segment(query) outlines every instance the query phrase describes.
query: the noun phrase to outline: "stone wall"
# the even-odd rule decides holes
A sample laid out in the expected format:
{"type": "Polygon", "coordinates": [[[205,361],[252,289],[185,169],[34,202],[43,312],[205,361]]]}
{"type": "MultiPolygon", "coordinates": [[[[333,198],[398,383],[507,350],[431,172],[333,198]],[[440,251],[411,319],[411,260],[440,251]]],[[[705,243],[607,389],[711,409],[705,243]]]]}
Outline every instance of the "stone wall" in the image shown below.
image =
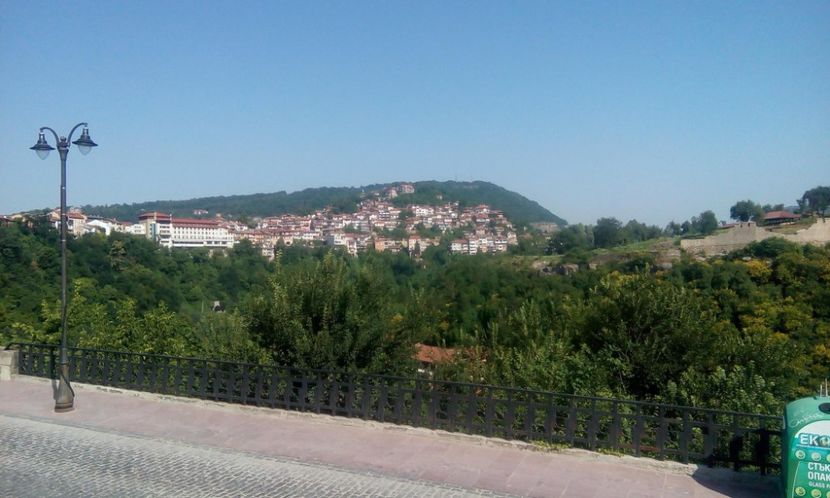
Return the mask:
{"type": "Polygon", "coordinates": [[[752,222],[740,223],[732,228],[720,232],[701,239],[681,239],[681,248],[692,254],[707,256],[722,255],[745,247],[753,242],[758,242],[770,238],[777,237],[801,244],[815,244],[822,245],[830,242],[830,221],[823,219],[818,219],[814,224],[793,234],[785,234],[761,227],[752,222]]]}

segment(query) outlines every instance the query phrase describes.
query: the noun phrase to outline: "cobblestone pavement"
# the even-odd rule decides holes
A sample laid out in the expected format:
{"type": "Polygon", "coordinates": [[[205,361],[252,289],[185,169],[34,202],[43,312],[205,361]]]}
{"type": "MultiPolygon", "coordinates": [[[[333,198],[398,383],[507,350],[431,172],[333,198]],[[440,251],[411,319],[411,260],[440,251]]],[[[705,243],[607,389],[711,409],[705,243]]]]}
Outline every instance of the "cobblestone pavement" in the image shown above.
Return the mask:
{"type": "Polygon", "coordinates": [[[218,497],[257,496],[280,497],[450,497],[505,496],[491,493],[347,470],[321,465],[170,442],[0,415],[0,497],[48,497],[53,496],[84,497],[108,496],[127,497],[175,496],[180,497],[218,497]]]}

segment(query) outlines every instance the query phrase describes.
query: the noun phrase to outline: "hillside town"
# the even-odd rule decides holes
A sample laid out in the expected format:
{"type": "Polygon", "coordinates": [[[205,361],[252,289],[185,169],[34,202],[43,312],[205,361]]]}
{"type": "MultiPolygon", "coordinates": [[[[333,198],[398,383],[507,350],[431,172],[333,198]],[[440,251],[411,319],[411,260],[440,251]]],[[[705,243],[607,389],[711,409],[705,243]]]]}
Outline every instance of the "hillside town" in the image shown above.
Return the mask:
{"type": "MultiPolygon", "coordinates": [[[[228,249],[245,239],[260,247],[263,255],[272,258],[279,245],[325,245],[342,248],[353,255],[369,250],[395,252],[405,251],[416,258],[429,247],[444,245],[453,254],[501,253],[517,243],[517,236],[512,224],[502,212],[484,204],[462,208],[457,201],[436,205],[408,204],[399,207],[392,202],[398,195],[415,193],[415,185],[404,183],[384,190],[366,193],[353,213],[336,212],[330,207],[305,215],[289,214],[251,219],[246,223],[201,209],[194,210],[191,218],[175,217],[171,214],[155,211],[141,214],[136,222],[117,221],[85,214],[78,209],[70,209],[67,215],[67,231],[74,236],[98,232],[108,235],[112,232],[120,232],[149,238],[166,248],[191,248],[228,249]]],[[[59,229],[61,213],[56,209],[47,214],[50,222],[59,229]]],[[[18,214],[3,218],[11,221],[26,215],[18,214]]]]}

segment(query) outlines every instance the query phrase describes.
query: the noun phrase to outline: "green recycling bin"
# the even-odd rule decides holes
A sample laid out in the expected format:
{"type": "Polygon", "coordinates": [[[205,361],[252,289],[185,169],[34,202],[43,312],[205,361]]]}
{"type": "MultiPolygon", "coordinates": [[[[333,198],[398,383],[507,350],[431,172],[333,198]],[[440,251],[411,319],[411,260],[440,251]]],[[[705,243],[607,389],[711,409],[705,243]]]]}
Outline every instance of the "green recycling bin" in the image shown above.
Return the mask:
{"type": "Polygon", "coordinates": [[[830,396],[815,396],[794,401],[788,404],[785,411],[785,426],[782,441],[783,452],[782,459],[782,485],[784,492],[783,496],[787,498],[830,498],[830,396]]]}

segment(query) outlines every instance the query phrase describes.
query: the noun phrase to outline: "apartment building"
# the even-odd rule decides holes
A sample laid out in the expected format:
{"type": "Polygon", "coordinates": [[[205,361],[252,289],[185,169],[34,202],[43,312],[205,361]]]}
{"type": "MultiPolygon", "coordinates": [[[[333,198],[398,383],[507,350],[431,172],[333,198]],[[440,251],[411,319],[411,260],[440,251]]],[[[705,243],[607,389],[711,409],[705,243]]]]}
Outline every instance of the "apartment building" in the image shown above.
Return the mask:
{"type": "Polygon", "coordinates": [[[226,227],[220,226],[219,221],[189,218],[175,218],[168,214],[157,212],[151,212],[139,215],[139,223],[145,227],[145,235],[149,238],[158,242],[161,246],[171,248],[193,248],[197,247],[218,248],[231,248],[234,244],[234,239],[226,227]]]}

